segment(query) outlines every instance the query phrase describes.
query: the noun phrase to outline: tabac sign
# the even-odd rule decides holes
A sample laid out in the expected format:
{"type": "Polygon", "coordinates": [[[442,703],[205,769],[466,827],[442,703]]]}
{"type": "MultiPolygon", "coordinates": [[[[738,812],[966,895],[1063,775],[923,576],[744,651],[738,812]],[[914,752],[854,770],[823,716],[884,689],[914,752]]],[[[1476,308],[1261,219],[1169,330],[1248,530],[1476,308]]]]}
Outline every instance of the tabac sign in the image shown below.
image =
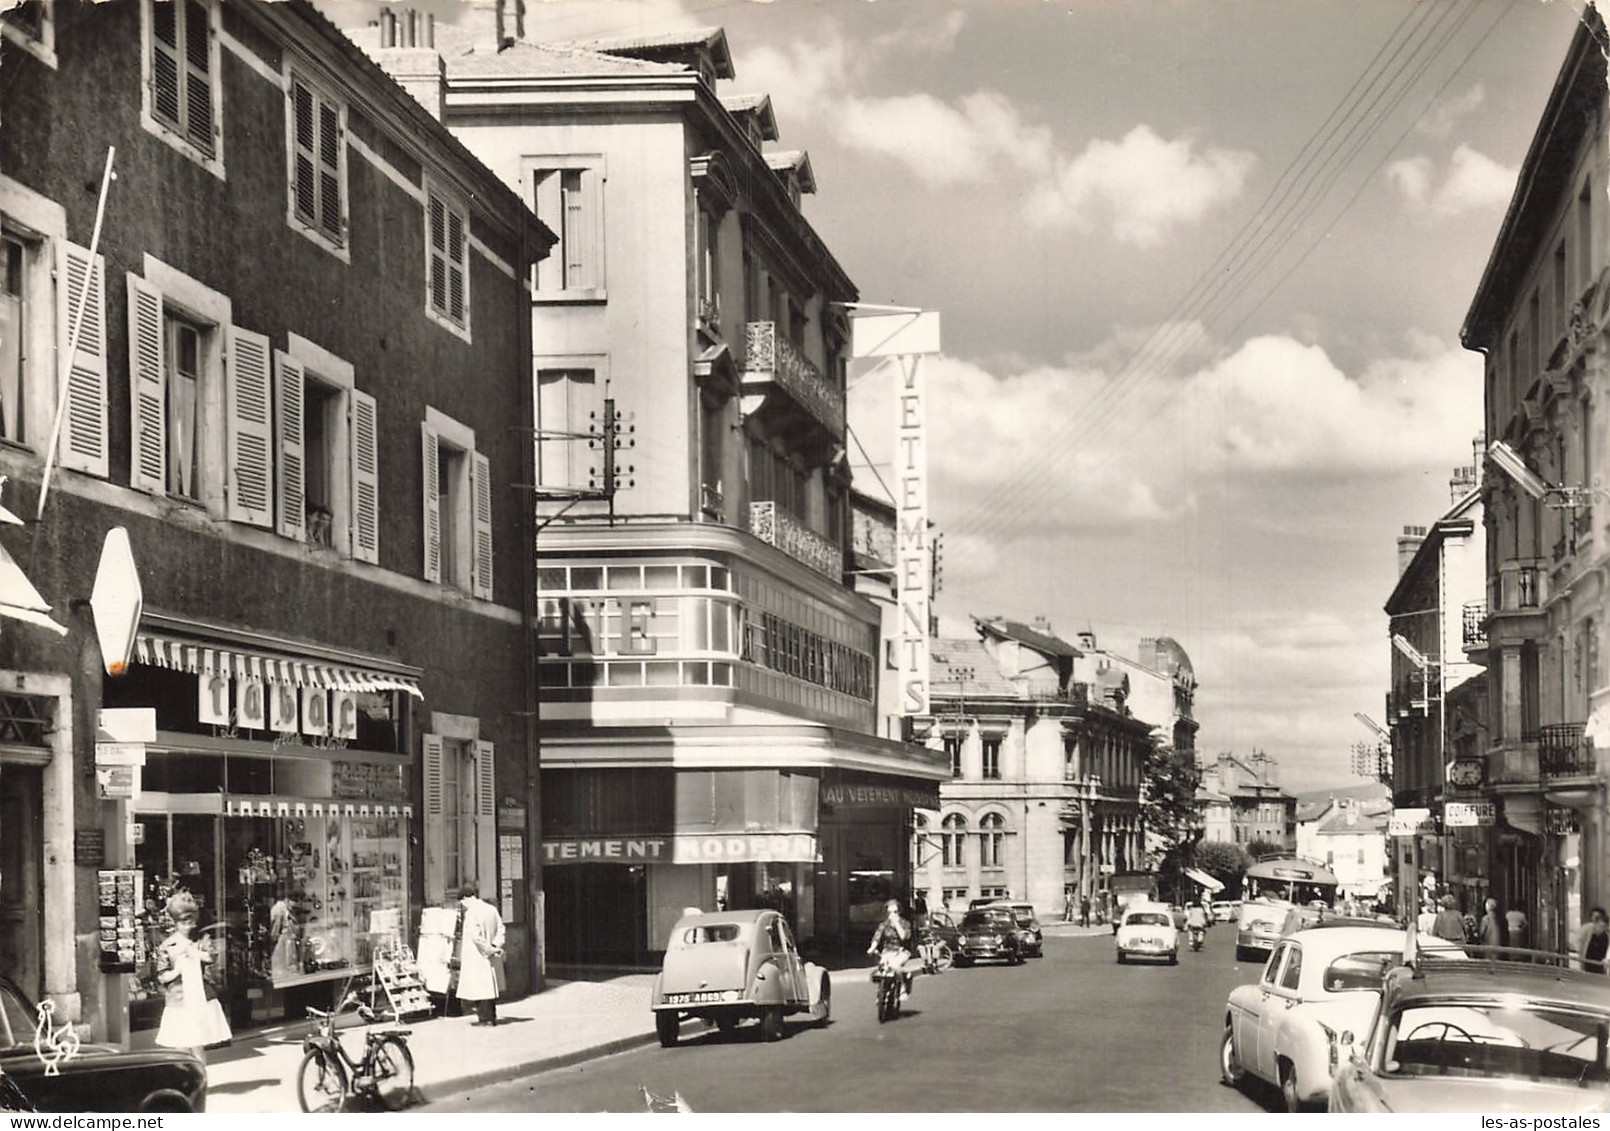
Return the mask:
{"type": "Polygon", "coordinates": [[[928,519],[925,392],[921,360],[940,351],[939,313],[907,310],[900,313],[855,317],[852,322],[852,353],[857,358],[893,358],[897,362],[900,382],[896,397],[894,484],[896,516],[895,568],[898,612],[894,640],[898,684],[897,711],[905,715],[929,714],[929,634],[933,560],[928,537],[928,519]]]}

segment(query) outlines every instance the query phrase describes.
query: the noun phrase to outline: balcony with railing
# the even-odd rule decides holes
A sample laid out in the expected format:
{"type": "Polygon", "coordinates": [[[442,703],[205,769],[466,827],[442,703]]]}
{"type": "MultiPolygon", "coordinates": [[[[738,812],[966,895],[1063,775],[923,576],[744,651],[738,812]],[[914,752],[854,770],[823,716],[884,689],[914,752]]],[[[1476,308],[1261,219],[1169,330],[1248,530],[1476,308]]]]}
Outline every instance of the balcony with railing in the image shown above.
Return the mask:
{"type": "Polygon", "coordinates": [[[1589,776],[1596,772],[1597,762],[1592,739],[1584,735],[1584,723],[1543,725],[1539,729],[1537,740],[1539,771],[1543,780],[1589,776]]]}
{"type": "Polygon", "coordinates": [[[745,354],[742,379],[745,390],[763,391],[768,386],[776,386],[825,428],[836,437],[844,436],[846,418],[845,395],[782,333],[775,322],[750,322],[745,327],[745,354]]]}
{"type": "Polygon", "coordinates": [[[1467,652],[1485,649],[1487,645],[1486,619],[1488,606],[1486,601],[1474,601],[1464,603],[1462,611],[1462,633],[1463,647],[1467,652]]]}
{"type": "Polygon", "coordinates": [[[843,580],[843,552],[831,540],[811,530],[790,512],[771,501],[758,501],[750,503],[749,512],[750,531],[759,539],[782,550],[792,557],[820,573],[836,581],[843,580]]]}

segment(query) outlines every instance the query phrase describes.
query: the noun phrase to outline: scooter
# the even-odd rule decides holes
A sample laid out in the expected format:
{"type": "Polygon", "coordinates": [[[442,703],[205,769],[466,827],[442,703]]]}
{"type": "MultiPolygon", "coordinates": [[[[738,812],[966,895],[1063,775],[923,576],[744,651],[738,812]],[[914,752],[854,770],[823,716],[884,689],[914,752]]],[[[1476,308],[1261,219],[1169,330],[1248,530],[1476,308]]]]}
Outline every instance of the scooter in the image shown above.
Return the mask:
{"type": "Polygon", "coordinates": [[[885,950],[879,956],[879,963],[872,973],[872,980],[876,985],[875,998],[878,1019],[881,1024],[899,1016],[901,997],[906,983],[906,976],[902,969],[906,957],[901,950],[885,950]]]}
{"type": "Polygon", "coordinates": [[[1198,926],[1191,926],[1189,929],[1191,947],[1192,951],[1200,951],[1202,947],[1205,935],[1205,928],[1198,926]]]}

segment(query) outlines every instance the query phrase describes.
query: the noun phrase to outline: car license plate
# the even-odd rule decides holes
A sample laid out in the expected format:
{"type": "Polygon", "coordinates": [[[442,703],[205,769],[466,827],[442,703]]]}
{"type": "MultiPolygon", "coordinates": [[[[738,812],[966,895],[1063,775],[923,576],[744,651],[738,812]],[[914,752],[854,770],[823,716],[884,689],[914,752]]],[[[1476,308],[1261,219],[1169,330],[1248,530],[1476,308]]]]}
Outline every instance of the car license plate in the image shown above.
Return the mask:
{"type": "Polygon", "coordinates": [[[682,992],[668,993],[663,996],[666,1004],[690,1004],[713,1003],[722,1001],[724,996],[723,991],[699,991],[697,992],[682,992]]]}

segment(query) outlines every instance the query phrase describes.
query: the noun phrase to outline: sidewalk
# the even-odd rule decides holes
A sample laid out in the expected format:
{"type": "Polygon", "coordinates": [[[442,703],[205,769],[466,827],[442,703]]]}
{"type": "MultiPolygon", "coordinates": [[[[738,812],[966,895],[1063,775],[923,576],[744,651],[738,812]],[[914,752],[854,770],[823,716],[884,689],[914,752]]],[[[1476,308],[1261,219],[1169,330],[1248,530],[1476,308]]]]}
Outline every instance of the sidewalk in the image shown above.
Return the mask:
{"type": "MultiPolygon", "coordinates": [[[[434,1018],[410,1024],[409,1044],[415,1065],[415,1087],[426,1100],[442,1099],[456,1091],[529,1074],[655,1042],[654,1021],[649,1002],[654,975],[630,972],[593,981],[551,981],[544,992],[498,1006],[500,1024],[493,1028],[473,1026],[473,1016],[434,1018]]],[[[300,1039],[309,1026],[298,1025],[240,1040],[228,1048],[208,1051],[208,1113],[299,1112],[295,1076],[302,1057],[300,1039]]],[[[361,1024],[341,1031],[349,1052],[362,1049],[361,1024]]]]}

